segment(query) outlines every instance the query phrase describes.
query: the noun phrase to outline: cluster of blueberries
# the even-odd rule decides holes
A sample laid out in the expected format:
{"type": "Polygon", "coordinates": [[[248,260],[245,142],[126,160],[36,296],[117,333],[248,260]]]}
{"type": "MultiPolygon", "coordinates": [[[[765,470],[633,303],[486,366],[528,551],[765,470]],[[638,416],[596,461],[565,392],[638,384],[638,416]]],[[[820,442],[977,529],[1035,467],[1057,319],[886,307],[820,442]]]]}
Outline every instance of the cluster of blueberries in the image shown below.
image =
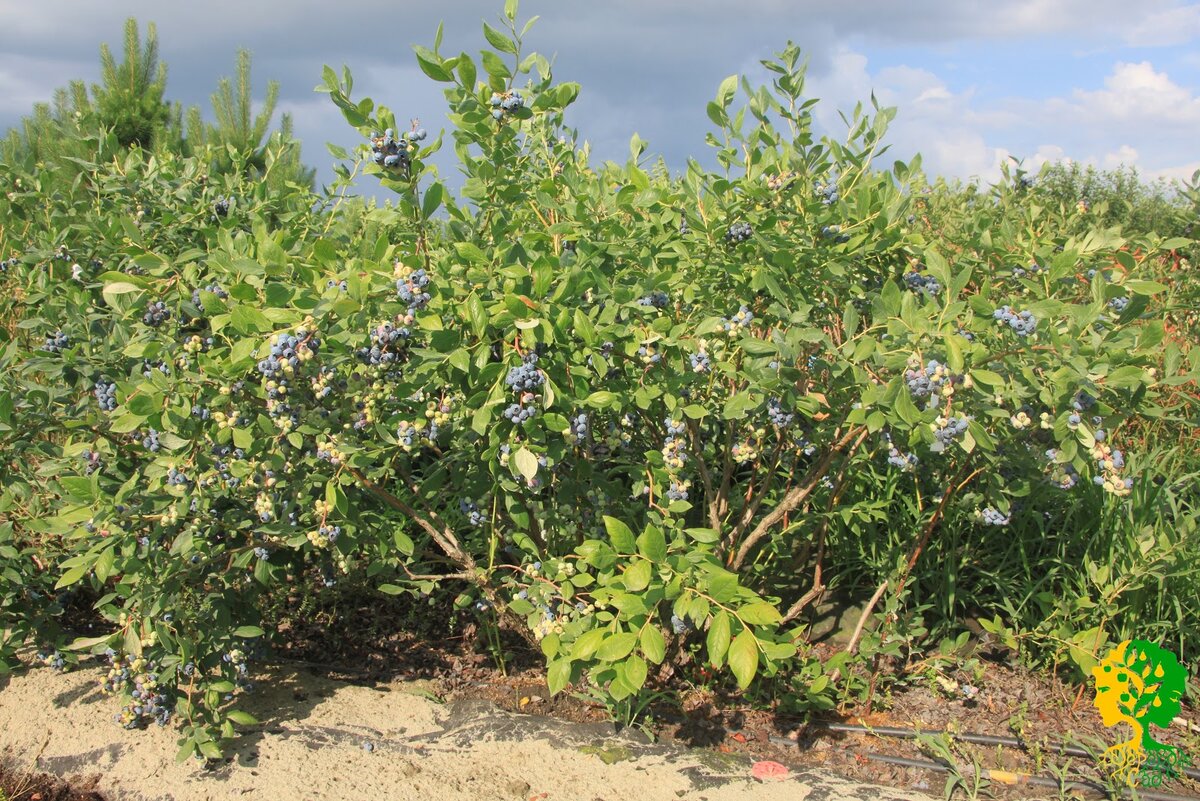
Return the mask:
{"type": "Polygon", "coordinates": [[[639,347],[637,353],[643,363],[649,365],[659,363],[662,358],[662,354],[658,352],[657,348],[651,344],[647,344],[639,347]]]}
{"type": "Polygon", "coordinates": [[[146,436],[142,440],[142,446],[152,452],[158,452],[160,449],[159,433],[153,427],[146,436]]]}
{"type": "Polygon", "coordinates": [[[893,444],[889,447],[888,463],[903,470],[910,470],[915,469],[919,460],[914,454],[904,453],[893,444]]]}
{"type": "Polygon", "coordinates": [[[493,93],[489,102],[493,108],[492,114],[493,118],[499,121],[504,117],[505,113],[512,113],[517,111],[524,107],[525,100],[518,90],[513,90],[503,94],[497,93],[493,93]]]}
{"type": "Polygon", "coordinates": [[[169,468],[167,478],[167,484],[171,486],[188,486],[190,482],[186,475],[173,466],[169,468]]]}
{"type": "Polygon", "coordinates": [[[1004,526],[1008,525],[1011,519],[1011,515],[1006,515],[991,507],[987,507],[981,511],[981,516],[985,524],[996,526],[1004,526]]]}
{"type": "Polygon", "coordinates": [[[56,650],[52,652],[37,652],[36,657],[37,661],[43,665],[62,672],[66,672],[67,668],[65,659],[63,655],[60,651],[56,650]]]}
{"type": "Polygon", "coordinates": [[[258,371],[266,378],[272,378],[282,372],[284,362],[293,368],[298,367],[301,360],[297,350],[302,343],[311,351],[315,352],[319,349],[321,342],[317,337],[308,338],[308,329],[300,328],[293,334],[281,334],[273,338],[269,354],[266,358],[259,361],[257,365],[258,371]]]}
{"type": "Polygon", "coordinates": [[[689,358],[690,359],[691,367],[694,372],[701,373],[706,372],[710,369],[711,365],[709,357],[704,351],[691,354],[689,358]]]}
{"type": "Polygon", "coordinates": [[[674,501],[678,500],[687,501],[689,496],[690,482],[685,480],[672,479],[671,483],[666,494],[668,500],[674,501]]]}
{"type": "Polygon", "coordinates": [[[57,330],[54,334],[46,336],[44,350],[51,353],[59,353],[69,346],[69,338],[62,330],[57,330]]]}
{"type": "Polygon", "coordinates": [[[397,140],[394,129],[388,128],[381,137],[377,132],[372,132],[372,158],[375,163],[385,167],[407,173],[410,165],[410,143],[424,140],[428,133],[423,129],[403,132],[397,140]]]}
{"type": "Polygon", "coordinates": [[[531,351],[525,355],[521,365],[511,368],[506,377],[505,382],[511,391],[518,396],[518,402],[512,403],[505,410],[502,416],[516,424],[521,424],[535,416],[537,412],[536,408],[531,405],[525,406],[526,395],[539,388],[543,385],[545,379],[542,373],[537,368],[538,357],[537,353],[531,351]]]}
{"type": "Polygon", "coordinates": [[[147,309],[143,317],[143,322],[152,327],[158,327],[171,318],[171,312],[163,301],[156,301],[148,305],[147,309]]]}
{"type": "Polygon", "coordinates": [[[102,411],[113,411],[116,407],[116,387],[115,383],[108,382],[101,380],[96,383],[93,393],[97,400],[102,411]]]}
{"type": "Polygon", "coordinates": [[[1009,326],[1017,334],[1022,337],[1030,335],[1036,330],[1037,320],[1029,310],[1017,312],[1010,306],[1006,305],[993,311],[993,318],[998,321],[1009,326]]]}
{"type": "Polygon", "coordinates": [[[326,284],[326,288],[337,288],[343,292],[348,291],[348,282],[345,280],[337,281],[333,279],[329,279],[326,284]]]}
{"type": "Polygon", "coordinates": [[[424,269],[418,269],[407,276],[396,280],[396,287],[399,298],[402,302],[406,303],[410,314],[425,307],[431,298],[430,294],[425,290],[429,283],[429,277],[424,269]]]}
{"type": "Polygon", "coordinates": [[[6,271],[8,269],[14,269],[19,265],[19,261],[16,257],[11,257],[6,261],[0,261],[0,272],[6,271]]]}
{"type": "Polygon", "coordinates": [[[969,418],[961,416],[950,418],[940,417],[934,432],[935,442],[931,447],[932,452],[941,452],[967,431],[969,424],[969,418]]]}
{"type": "Polygon", "coordinates": [[[411,336],[411,332],[407,327],[397,326],[390,322],[383,322],[371,331],[371,347],[365,347],[358,349],[357,354],[362,363],[373,365],[386,365],[395,362],[399,355],[397,351],[391,349],[393,345],[407,339],[411,336]]]}
{"type": "Polygon", "coordinates": [[[835,224],[828,226],[823,226],[821,230],[821,235],[826,238],[831,239],[838,243],[843,243],[848,242],[850,238],[848,234],[842,234],[840,225],[835,224]]]}
{"type": "Polygon", "coordinates": [[[654,291],[649,295],[642,297],[637,301],[638,305],[663,309],[667,307],[670,302],[669,295],[663,291],[654,291]]]}
{"type": "Polygon", "coordinates": [[[1017,266],[1012,268],[1012,274],[1014,278],[1020,279],[1026,277],[1027,274],[1031,274],[1035,275],[1040,273],[1045,269],[1036,262],[1031,262],[1027,269],[1017,266]]]}
{"type": "Polygon", "coordinates": [[[840,196],[836,181],[823,184],[817,180],[815,190],[817,195],[821,197],[822,201],[825,205],[832,205],[838,201],[840,196]]]}
{"type": "Polygon", "coordinates": [[[230,208],[230,200],[221,195],[213,204],[213,212],[219,217],[223,217],[227,216],[230,208]]]}
{"type": "Polygon", "coordinates": [[[912,292],[929,296],[933,296],[939,294],[942,288],[939,281],[935,277],[923,274],[916,270],[912,270],[903,276],[907,289],[912,292]]]}
{"type": "Polygon", "coordinates": [[[666,435],[662,450],[665,466],[672,471],[681,469],[686,461],[686,445],[682,437],[685,430],[684,422],[674,420],[669,417],[664,419],[664,424],[666,428],[666,435]]]}
{"type": "Polygon", "coordinates": [[[1048,449],[1045,453],[1046,458],[1055,466],[1056,470],[1053,482],[1062,489],[1067,490],[1073,488],[1077,483],[1079,478],[1079,474],[1070,462],[1060,465],[1055,464],[1058,454],[1057,449],[1048,449]]]}
{"type": "Polygon", "coordinates": [[[590,423],[588,415],[583,412],[579,412],[571,419],[569,429],[570,434],[574,441],[580,443],[585,442],[588,436],[590,428],[590,423]]]}
{"type": "Polygon", "coordinates": [[[785,411],[780,400],[776,398],[770,398],[767,403],[767,413],[770,423],[777,428],[785,428],[793,423],[794,417],[794,413],[785,411]]]}
{"type": "Polygon", "coordinates": [[[483,513],[475,501],[459,498],[459,504],[460,510],[467,518],[470,525],[474,527],[478,527],[482,525],[485,518],[483,513]]]}
{"type": "Polygon", "coordinates": [[[193,290],[192,297],[193,304],[199,308],[203,308],[201,302],[201,291],[210,293],[222,300],[226,300],[229,296],[227,291],[217,284],[213,283],[197,289],[193,290]]]}
{"type": "Polygon", "coordinates": [[[1130,302],[1129,296],[1119,296],[1111,299],[1107,305],[1119,314],[1124,313],[1130,302]]]}
{"type": "Polygon", "coordinates": [[[935,360],[931,359],[925,366],[921,366],[917,363],[906,370],[905,377],[906,383],[911,395],[917,399],[930,397],[929,408],[935,408],[944,388],[961,382],[963,377],[953,375],[946,366],[935,360]]]}
{"type": "Polygon", "coordinates": [[[120,658],[111,648],[106,653],[110,661],[110,668],[103,684],[103,691],[109,694],[115,694],[132,684],[133,688],[130,692],[130,702],[114,717],[118,723],[130,729],[145,725],[152,721],[162,726],[166,725],[172,713],[171,700],[159,685],[157,675],[152,664],[146,662],[139,657],[127,662],[120,658]]]}
{"type": "Polygon", "coordinates": [[[753,234],[752,228],[747,222],[739,221],[730,225],[726,234],[726,241],[731,244],[736,244],[748,240],[753,234]]]}
{"type": "Polygon", "coordinates": [[[155,370],[169,377],[171,371],[170,366],[167,362],[152,362],[148,360],[143,360],[142,369],[142,373],[145,378],[150,378],[155,370]]]}
{"type": "Polygon", "coordinates": [[[102,464],[101,457],[99,453],[90,449],[85,449],[80,456],[88,463],[85,466],[85,474],[90,475],[98,471],[102,468],[102,464]]]}
{"type": "Polygon", "coordinates": [[[732,335],[742,329],[749,327],[754,319],[754,315],[745,305],[741,305],[737,313],[724,321],[723,326],[724,330],[732,335]]]}

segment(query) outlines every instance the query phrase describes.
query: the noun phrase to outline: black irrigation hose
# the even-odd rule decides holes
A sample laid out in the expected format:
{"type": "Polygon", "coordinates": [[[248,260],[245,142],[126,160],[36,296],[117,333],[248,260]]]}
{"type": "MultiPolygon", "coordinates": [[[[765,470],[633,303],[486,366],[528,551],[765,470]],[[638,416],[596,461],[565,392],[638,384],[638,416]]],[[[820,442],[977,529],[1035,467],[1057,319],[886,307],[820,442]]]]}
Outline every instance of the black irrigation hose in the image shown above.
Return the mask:
{"type": "MultiPolygon", "coordinates": [[[[918,735],[917,730],[891,727],[870,727],[851,724],[818,722],[809,724],[814,728],[819,728],[837,732],[872,734],[887,737],[909,739],[915,739],[918,735]]],[[[955,733],[944,731],[931,731],[926,733],[936,736],[947,735],[957,740],[977,744],[1006,746],[1028,751],[1029,747],[1026,743],[1016,738],[970,733],[955,733]]],[[[1064,755],[1087,758],[1096,756],[1083,748],[1061,744],[1056,749],[1057,753],[1064,755]]],[[[1193,779],[1200,780],[1200,769],[1184,769],[1182,773],[1193,779]]]]}
{"type": "MultiPolygon", "coordinates": [[[[980,771],[988,778],[1007,785],[1024,784],[1070,790],[1090,790],[1108,795],[1109,789],[1098,783],[1086,780],[1080,780],[1065,782],[1045,777],[984,769],[980,771]]],[[[875,753],[870,753],[865,756],[871,760],[901,766],[949,773],[950,767],[940,762],[893,756],[875,753]]],[[[1139,790],[1137,797],[1146,801],[1197,801],[1197,797],[1143,790],[1139,790]]],[[[1122,797],[1133,798],[1132,794],[1126,790],[1122,797]]]]}

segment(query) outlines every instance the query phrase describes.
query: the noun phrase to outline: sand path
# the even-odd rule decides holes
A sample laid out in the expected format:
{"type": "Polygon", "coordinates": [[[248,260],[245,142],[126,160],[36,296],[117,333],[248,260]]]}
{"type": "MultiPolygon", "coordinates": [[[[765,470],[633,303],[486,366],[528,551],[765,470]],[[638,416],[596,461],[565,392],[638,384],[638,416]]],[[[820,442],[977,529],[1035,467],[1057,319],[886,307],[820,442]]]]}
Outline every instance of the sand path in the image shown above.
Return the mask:
{"type": "Polygon", "coordinates": [[[910,801],[928,796],[856,783],[820,771],[791,772],[786,778],[761,781],[751,776],[751,763],[742,757],[654,744],[614,734],[611,726],[573,724],[537,716],[511,714],[484,702],[463,700],[439,704],[415,681],[366,688],[318,677],[299,669],[277,669],[243,705],[262,722],[228,749],[230,759],[213,770],[175,762],[177,733],[169,727],[126,732],[111,720],[119,703],[97,692],[101,669],[82,668],[62,675],[43,668],[0,679],[0,753],[18,766],[90,782],[114,801],[222,801],[232,799],[296,801],[369,798],[402,801],[640,801],[650,799],[785,801],[910,801]]]}

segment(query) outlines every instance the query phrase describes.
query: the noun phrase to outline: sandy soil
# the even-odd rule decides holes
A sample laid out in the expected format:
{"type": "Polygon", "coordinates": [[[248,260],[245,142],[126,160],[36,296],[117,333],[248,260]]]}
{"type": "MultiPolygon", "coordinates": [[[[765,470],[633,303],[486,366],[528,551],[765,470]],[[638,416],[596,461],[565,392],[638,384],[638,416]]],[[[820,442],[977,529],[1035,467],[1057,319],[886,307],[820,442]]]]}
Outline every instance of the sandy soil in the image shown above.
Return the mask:
{"type": "Polygon", "coordinates": [[[357,686],[317,677],[299,669],[280,669],[263,681],[243,706],[262,722],[235,743],[224,763],[213,769],[175,763],[177,733],[171,727],[125,732],[111,720],[119,703],[98,693],[100,669],[84,668],[62,675],[42,668],[0,680],[0,754],[18,770],[47,772],[92,786],[113,801],[213,801],[248,798],[264,801],[372,798],[459,801],[624,801],[650,799],[819,801],[929,799],[921,795],[853,782],[816,770],[791,771],[783,778],[761,780],[753,777],[751,761],[739,756],[649,743],[635,736],[617,736],[610,725],[572,723],[504,711],[485,701],[463,700],[439,704],[421,682],[396,682],[375,687],[357,686]]]}

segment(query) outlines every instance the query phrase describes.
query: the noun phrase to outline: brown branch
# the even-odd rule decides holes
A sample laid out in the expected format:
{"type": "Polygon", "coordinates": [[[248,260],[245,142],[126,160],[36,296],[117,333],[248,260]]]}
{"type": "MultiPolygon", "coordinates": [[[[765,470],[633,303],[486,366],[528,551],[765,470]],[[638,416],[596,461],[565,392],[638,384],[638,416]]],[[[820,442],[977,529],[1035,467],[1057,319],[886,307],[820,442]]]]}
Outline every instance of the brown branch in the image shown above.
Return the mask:
{"type": "Polygon", "coordinates": [[[826,515],[819,528],[817,538],[817,551],[813,573],[813,581],[810,589],[791,606],[781,621],[781,625],[795,619],[807,605],[820,597],[826,588],[823,582],[823,561],[827,534],[832,513],[844,491],[845,485],[844,478],[851,461],[848,457],[843,462],[835,479],[835,490],[831,495],[826,510],[826,515]]]}
{"type": "Polygon", "coordinates": [[[719,503],[714,491],[711,473],[703,456],[703,452],[700,442],[700,435],[697,421],[689,419],[688,424],[693,439],[693,451],[697,461],[698,468],[704,487],[705,497],[707,502],[709,525],[713,530],[719,532],[720,528],[719,503]]]}
{"type": "Polygon", "coordinates": [[[959,491],[973,478],[980,473],[982,469],[977,469],[956,486],[951,485],[943,496],[933,516],[924,531],[921,538],[915,546],[897,583],[895,593],[898,598],[911,572],[928,542],[932,534],[942,517],[944,509],[955,492],[959,491]]]}
{"type": "Polygon", "coordinates": [[[835,456],[848,448],[857,448],[867,436],[867,429],[861,426],[852,429],[839,440],[813,469],[807,482],[789,491],[778,505],[767,515],[758,524],[742,543],[730,565],[730,569],[738,571],[754,547],[767,536],[771,528],[806,500],[829,470],[835,456]]]}
{"type": "Polygon", "coordinates": [[[474,560],[462,550],[452,532],[444,524],[440,530],[433,521],[441,522],[434,513],[428,518],[421,515],[407,503],[367,477],[354,467],[347,470],[368,490],[386,504],[408,516],[430,535],[434,542],[449,556],[470,572],[475,568],[474,560]]]}

